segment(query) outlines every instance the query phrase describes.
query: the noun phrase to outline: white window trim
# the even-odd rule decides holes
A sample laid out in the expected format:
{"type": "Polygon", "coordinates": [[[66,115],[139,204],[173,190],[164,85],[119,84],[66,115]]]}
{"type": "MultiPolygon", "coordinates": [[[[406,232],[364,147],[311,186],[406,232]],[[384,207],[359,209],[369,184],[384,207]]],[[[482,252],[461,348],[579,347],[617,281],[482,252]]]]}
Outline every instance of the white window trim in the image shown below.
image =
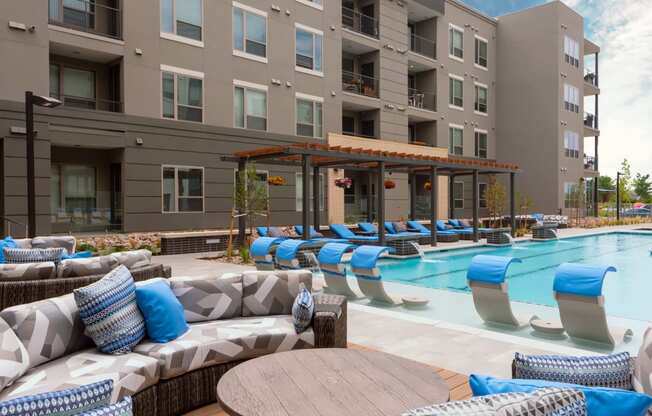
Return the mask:
{"type": "Polygon", "coordinates": [[[317,4],[308,0],[296,0],[297,2],[313,8],[318,10],[323,11],[323,4],[317,4]]]}
{"type": "Polygon", "coordinates": [[[185,75],[191,77],[200,79],[204,80],[205,74],[202,72],[196,71],[173,66],[161,64],[159,69],[163,72],[170,72],[181,75],[185,75]]]}
{"type": "Polygon", "coordinates": [[[315,102],[324,103],[324,98],[307,94],[297,92],[295,95],[297,99],[301,99],[315,102]]]}
{"type": "MultiPolygon", "coordinates": [[[[478,87],[485,88],[487,92],[487,110],[488,110],[489,104],[488,92],[489,90],[488,85],[482,83],[476,82],[474,82],[474,94],[475,96],[475,87],[478,87]]],[[[474,114],[477,115],[488,117],[488,111],[486,112],[482,112],[475,110],[475,101],[474,103],[474,114]]],[[[474,102],[475,100],[476,97],[474,97],[474,102]]]]}
{"type": "MultiPolygon", "coordinates": [[[[451,73],[449,73],[449,78],[452,78],[462,82],[464,85],[464,77],[459,76],[451,73]]],[[[452,109],[460,111],[464,111],[464,107],[460,107],[452,104],[449,102],[449,108],[452,109]]],[[[462,97],[462,98],[464,102],[464,97],[462,97]]]]}
{"type": "MultiPolygon", "coordinates": [[[[320,140],[324,140],[324,104],[324,99],[325,98],[297,92],[295,95],[295,117],[294,124],[295,134],[299,137],[308,137],[320,140]],[[321,136],[315,136],[313,133],[313,136],[301,136],[297,134],[298,115],[297,108],[297,100],[309,101],[314,103],[318,103],[322,104],[322,129],[321,136]]],[[[313,118],[315,109],[313,106],[313,118]]],[[[313,124],[313,128],[317,125],[313,124]]]]}
{"type": "MultiPolygon", "coordinates": [[[[295,22],[294,41],[294,48],[295,70],[299,72],[324,78],[325,58],[324,53],[325,41],[324,32],[320,30],[295,22]],[[322,69],[323,70],[319,71],[298,66],[296,62],[297,49],[296,46],[296,35],[297,29],[305,31],[313,34],[321,36],[322,40],[322,54],[321,58],[322,64],[322,69]]],[[[313,58],[314,61],[314,55],[313,58]]]]}
{"type": "MultiPolygon", "coordinates": [[[[246,12],[258,15],[265,18],[266,22],[265,28],[266,30],[266,39],[267,41],[265,45],[266,49],[266,55],[268,55],[270,45],[268,41],[269,39],[269,25],[268,16],[267,12],[233,1],[231,6],[234,8],[238,8],[246,12]]],[[[268,63],[268,56],[263,57],[233,48],[234,43],[234,34],[232,29],[231,34],[232,36],[231,43],[233,50],[233,55],[239,57],[266,64],[268,63]]],[[[246,44],[246,33],[244,33],[245,39],[244,38],[246,44]]]]}
{"type": "MultiPolygon", "coordinates": [[[[256,90],[260,92],[264,92],[266,95],[266,130],[261,130],[255,129],[258,131],[269,131],[269,99],[268,86],[234,79],[233,84],[232,97],[235,93],[235,87],[245,88],[244,94],[245,93],[244,99],[246,104],[246,94],[247,90],[256,90]]],[[[246,121],[247,114],[246,112],[246,108],[244,108],[245,126],[241,127],[235,126],[235,111],[233,114],[233,124],[235,128],[246,130],[254,130],[248,128],[246,121]]]]}
{"type": "MultiPolygon", "coordinates": [[[[449,39],[448,52],[449,58],[459,62],[464,62],[464,58],[460,58],[450,53],[450,29],[454,29],[458,31],[462,32],[463,41],[465,36],[465,29],[452,23],[449,23],[448,35],[449,39]]],[[[462,49],[464,55],[464,40],[462,43],[462,49]]]]}
{"type": "MultiPolygon", "coordinates": [[[[206,212],[206,208],[205,203],[206,203],[205,188],[205,168],[198,166],[170,165],[168,164],[161,164],[161,214],[202,214],[206,212]],[[202,211],[179,211],[178,202],[179,197],[178,192],[178,169],[198,169],[202,171],[202,211]],[[175,188],[174,193],[176,211],[164,211],[164,172],[165,168],[175,168],[175,188]]],[[[199,199],[199,197],[191,197],[188,199],[199,199]]]]}
{"type": "Polygon", "coordinates": [[[199,124],[204,124],[206,118],[205,109],[205,89],[204,74],[203,72],[195,71],[177,67],[161,64],[160,67],[160,83],[161,87],[160,104],[160,117],[164,120],[170,120],[194,123],[199,124]],[[202,80],[202,120],[201,122],[189,120],[180,120],[178,117],[178,105],[177,76],[179,75],[186,76],[193,78],[202,80]],[[164,117],[163,110],[163,86],[162,82],[164,73],[170,73],[174,74],[174,118],[164,117]]]}
{"type": "Polygon", "coordinates": [[[476,81],[475,80],[474,85],[477,86],[484,88],[488,90],[489,88],[487,84],[484,84],[476,81]]]}
{"type": "Polygon", "coordinates": [[[259,84],[240,80],[234,79],[233,81],[233,85],[236,86],[247,88],[262,90],[263,91],[268,92],[269,87],[266,85],[259,84]]]}
{"type": "Polygon", "coordinates": [[[465,130],[464,126],[456,124],[450,123],[449,122],[448,137],[448,142],[449,140],[448,147],[449,155],[459,156],[463,156],[464,150],[464,130],[465,130]],[[450,152],[451,148],[450,137],[451,132],[449,131],[452,129],[457,129],[462,131],[462,155],[458,155],[450,152]]]}
{"type": "Polygon", "coordinates": [[[476,158],[483,159],[488,159],[489,135],[488,130],[476,128],[474,130],[474,155],[476,158]],[[476,133],[486,134],[487,146],[486,150],[487,152],[487,156],[486,158],[482,158],[476,155],[477,147],[476,133]]]}
{"type": "Polygon", "coordinates": [[[454,186],[455,188],[455,184],[461,184],[462,186],[462,198],[455,198],[454,191],[454,189],[450,191],[453,193],[453,204],[454,204],[453,208],[456,209],[465,209],[465,200],[464,195],[465,187],[464,182],[460,181],[454,181],[454,186]],[[463,201],[462,202],[462,206],[460,207],[455,206],[455,201],[459,200],[463,201]]]}
{"type": "MultiPolygon", "coordinates": [[[[475,62],[475,50],[474,53],[474,67],[485,71],[489,71],[488,66],[487,67],[480,65],[475,62]]],[[[476,34],[475,36],[474,34],[474,39],[477,39],[486,43],[487,45],[487,53],[488,55],[488,51],[489,41],[488,40],[476,34]]],[[[487,60],[488,62],[489,58],[487,55],[487,60]]],[[[474,43],[474,50],[475,48],[475,41],[474,43]]]]}
{"type": "Polygon", "coordinates": [[[188,38],[177,34],[176,7],[176,1],[178,0],[173,0],[172,7],[173,5],[173,33],[164,32],[161,27],[161,4],[160,0],[159,1],[159,18],[160,36],[161,38],[197,47],[204,48],[205,30],[205,0],[201,0],[202,15],[201,28],[201,36],[202,40],[200,41],[193,39],[188,38]]]}
{"type": "Polygon", "coordinates": [[[462,125],[455,124],[451,123],[449,123],[449,128],[455,128],[464,130],[465,127],[462,125]]]}
{"type": "MultiPolygon", "coordinates": [[[[320,172],[320,189],[318,190],[320,193],[320,207],[319,211],[322,212],[326,210],[328,188],[326,183],[324,182],[325,178],[324,174],[320,172]]],[[[302,206],[300,210],[297,206],[298,200],[296,193],[296,190],[299,176],[303,177],[303,172],[295,172],[295,212],[301,212],[303,207],[302,206]]],[[[309,206],[312,205],[312,199],[313,201],[312,194],[310,198],[309,206]]],[[[310,175],[310,179],[312,180],[313,174],[311,171],[310,175]]],[[[314,212],[314,205],[310,211],[314,212]]],[[[312,191],[312,182],[310,185],[312,191]]],[[[303,193],[302,196],[303,199],[303,193]]]]}

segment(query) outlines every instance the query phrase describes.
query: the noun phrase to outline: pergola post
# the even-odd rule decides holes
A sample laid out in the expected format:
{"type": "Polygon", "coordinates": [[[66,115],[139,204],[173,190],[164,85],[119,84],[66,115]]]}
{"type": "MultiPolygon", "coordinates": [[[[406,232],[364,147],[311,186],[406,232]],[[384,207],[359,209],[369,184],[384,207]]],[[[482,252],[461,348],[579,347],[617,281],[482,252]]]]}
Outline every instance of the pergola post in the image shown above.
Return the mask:
{"type": "Polygon", "coordinates": [[[473,197],[473,205],[472,203],[473,211],[473,241],[478,243],[479,239],[479,191],[478,170],[473,170],[473,197]]]}
{"type": "Polygon", "coordinates": [[[510,221],[512,238],[516,236],[516,221],[515,214],[516,210],[515,205],[515,173],[509,173],[510,181],[510,221]]]}
{"type": "Polygon", "coordinates": [[[320,214],[321,208],[320,203],[321,197],[320,174],[320,170],[319,166],[313,166],[313,179],[312,183],[313,199],[313,224],[316,232],[320,232],[320,214]]]}
{"type": "Polygon", "coordinates": [[[378,234],[379,244],[384,247],[386,240],[384,225],[385,219],[385,191],[384,184],[385,168],[385,164],[383,161],[379,161],[377,169],[377,204],[378,234]]]}
{"type": "Polygon", "coordinates": [[[371,171],[368,173],[367,180],[367,199],[366,204],[367,202],[367,222],[372,222],[373,220],[373,194],[372,190],[373,180],[372,172],[371,171]]]}
{"type": "Polygon", "coordinates": [[[437,230],[436,223],[438,215],[438,189],[437,166],[431,166],[430,175],[431,188],[430,197],[430,207],[431,235],[431,246],[437,246],[437,230]]]}
{"type": "Polygon", "coordinates": [[[303,231],[302,240],[310,240],[310,218],[309,214],[310,208],[310,164],[310,156],[304,154],[302,158],[302,220],[303,231]]]}
{"type": "MultiPolygon", "coordinates": [[[[246,211],[246,207],[239,207],[237,214],[238,214],[238,242],[240,247],[244,247],[245,243],[246,235],[246,216],[244,215],[246,211]]],[[[245,186],[241,183],[244,178],[246,182],[247,163],[246,159],[239,159],[238,164],[238,172],[236,176],[236,189],[240,189],[241,186],[245,186]]]]}
{"type": "Polygon", "coordinates": [[[409,220],[416,220],[416,195],[417,191],[416,184],[417,175],[412,172],[409,175],[409,189],[410,205],[409,220]]]}
{"type": "Polygon", "coordinates": [[[454,197],[454,184],[455,176],[450,174],[449,179],[449,191],[448,195],[449,199],[449,216],[450,220],[455,218],[454,197]]]}

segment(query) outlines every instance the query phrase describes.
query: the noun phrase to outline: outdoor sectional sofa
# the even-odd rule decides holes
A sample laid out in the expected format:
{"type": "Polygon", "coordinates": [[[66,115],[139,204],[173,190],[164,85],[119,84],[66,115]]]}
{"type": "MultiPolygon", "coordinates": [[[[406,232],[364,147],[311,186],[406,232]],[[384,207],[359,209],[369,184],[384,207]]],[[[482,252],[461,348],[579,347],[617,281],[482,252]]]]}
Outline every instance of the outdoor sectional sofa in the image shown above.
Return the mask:
{"type": "MultiPolygon", "coordinates": [[[[216,401],[216,386],[222,375],[243,361],[262,355],[294,349],[347,347],[347,306],[345,297],[330,295],[314,295],[315,311],[312,326],[297,335],[293,325],[291,311],[293,302],[302,284],[311,289],[312,273],[301,271],[283,271],[248,272],[196,279],[165,279],[182,305],[190,329],[176,340],[163,344],[153,343],[146,339],[135,346],[133,352],[123,355],[102,354],[83,333],[83,326],[72,294],[6,309],[0,313],[0,368],[10,368],[24,355],[28,355],[28,370],[0,392],[0,401],[43,392],[54,391],[107,379],[114,380],[114,401],[124,396],[132,396],[135,416],[178,415],[216,401]]],[[[0,373],[0,388],[7,382],[0,373]]]]}

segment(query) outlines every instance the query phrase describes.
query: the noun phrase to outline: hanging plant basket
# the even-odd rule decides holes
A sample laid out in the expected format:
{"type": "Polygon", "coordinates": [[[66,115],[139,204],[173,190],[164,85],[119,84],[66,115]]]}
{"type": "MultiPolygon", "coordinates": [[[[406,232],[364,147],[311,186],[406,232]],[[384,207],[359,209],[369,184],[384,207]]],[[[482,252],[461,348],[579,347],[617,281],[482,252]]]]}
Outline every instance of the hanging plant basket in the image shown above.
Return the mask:
{"type": "Polygon", "coordinates": [[[387,189],[394,189],[396,186],[395,182],[391,180],[385,180],[384,183],[384,188],[387,189]]]}
{"type": "Polygon", "coordinates": [[[424,186],[423,187],[425,191],[430,191],[432,189],[432,185],[431,182],[425,182],[424,186]]]}
{"type": "Polygon", "coordinates": [[[286,181],[284,177],[280,176],[270,176],[267,181],[269,185],[274,186],[281,186],[286,185],[286,181]]]}
{"type": "Polygon", "coordinates": [[[343,177],[345,178],[341,178],[335,179],[335,186],[339,188],[348,189],[352,186],[352,179],[347,177],[343,177]]]}

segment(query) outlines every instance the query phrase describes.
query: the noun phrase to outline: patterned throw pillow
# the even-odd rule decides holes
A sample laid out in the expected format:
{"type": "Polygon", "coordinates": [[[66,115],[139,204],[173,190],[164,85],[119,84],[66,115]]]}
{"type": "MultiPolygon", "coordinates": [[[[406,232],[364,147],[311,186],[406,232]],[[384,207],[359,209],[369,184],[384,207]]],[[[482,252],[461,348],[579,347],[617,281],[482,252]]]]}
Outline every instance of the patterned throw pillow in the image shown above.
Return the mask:
{"type": "Polygon", "coordinates": [[[271,237],[286,237],[289,235],[284,231],[286,230],[279,228],[281,227],[269,227],[268,230],[268,236],[271,237]]]}
{"type": "Polygon", "coordinates": [[[76,414],[76,416],[133,416],[132,400],[129,396],[125,396],[120,402],[114,404],[108,405],[101,407],[88,411],[81,413],[76,414]]]}
{"type": "Polygon", "coordinates": [[[489,396],[482,397],[475,397],[468,400],[460,401],[453,401],[411,410],[403,414],[402,416],[495,416],[496,414],[492,406],[487,403],[485,398],[489,396]]]}
{"type": "Polygon", "coordinates": [[[102,352],[113,354],[122,354],[130,352],[145,336],[145,321],[137,305],[134,280],[126,266],[119,266],[100,280],[88,286],[74,290],[74,297],[79,309],[81,318],[86,326],[86,334],[91,338],[102,352]]]}
{"type": "Polygon", "coordinates": [[[652,395],[652,327],[648,327],[644,334],[643,340],[635,364],[635,368],[633,380],[633,387],[637,392],[652,395]]]}
{"type": "Polygon", "coordinates": [[[302,284],[301,289],[294,302],[292,309],[293,323],[295,330],[298,334],[303,332],[311,325],[314,313],[314,309],[315,307],[313,298],[311,293],[302,284]]]}
{"type": "Polygon", "coordinates": [[[583,385],[590,387],[606,387],[627,390],[632,390],[632,384],[631,377],[633,372],[629,353],[623,353],[601,356],[589,356],[583,357],[544,355],[529,356],[517,353],[514,360],[514,378],[521,379],[532,379],[583,385]]]}
{"type": "Polygon", "coordinates": [[[407,232],[408,230],[407,226],[405,222],[393,222],[392,224],[396,233],[398,233],[407,232]]]}
{"type": "Polygon", "coordinates": [[[247,272],[243,273],[243,306],[242,317],[255,316],[284,315],[291,315],[294,301],[300,290],[302,283],[308,290],[312,290],[312,273],[304,270],[299,270],[295,271],[253,272],[247,272]]]}
{"type": "Polygon", "coordinates": [[[7,416],[63,416],[76,415],[100,407],[109,405],[113,388],[113,380],[105,380],[99,382],[69,389],[23,397],[3,402],[0,402],[0,415],[7,416]]]}
{"type": "Polygon", "coordinates": [[[180,280],[174,279],[169,280],[171,289],[184,308],[184,315],[188,323],[217,320],[218,319],[228,319],[242,316],[242,276],[238,274],[231,277],[213,277],[209,278],[180,280]]]}
{"type": "Polygon", "coordinates": [[[16,380],[22,376],[29,369],[29,357],[26,349],[20,340],[9,325],[4,320],[0,319],[0,391],[12,384],[16,380]]]}
{"type": "Polygon", "coordinates": [[[52,262],[59,263],[66,252],[64,248],[45,248],[47,249],[37,248],[28,249],[20,248],[12,248],[4,247],[4,254],[5,262],[10,264],[25,263],[31,263],[52,262]]]}

